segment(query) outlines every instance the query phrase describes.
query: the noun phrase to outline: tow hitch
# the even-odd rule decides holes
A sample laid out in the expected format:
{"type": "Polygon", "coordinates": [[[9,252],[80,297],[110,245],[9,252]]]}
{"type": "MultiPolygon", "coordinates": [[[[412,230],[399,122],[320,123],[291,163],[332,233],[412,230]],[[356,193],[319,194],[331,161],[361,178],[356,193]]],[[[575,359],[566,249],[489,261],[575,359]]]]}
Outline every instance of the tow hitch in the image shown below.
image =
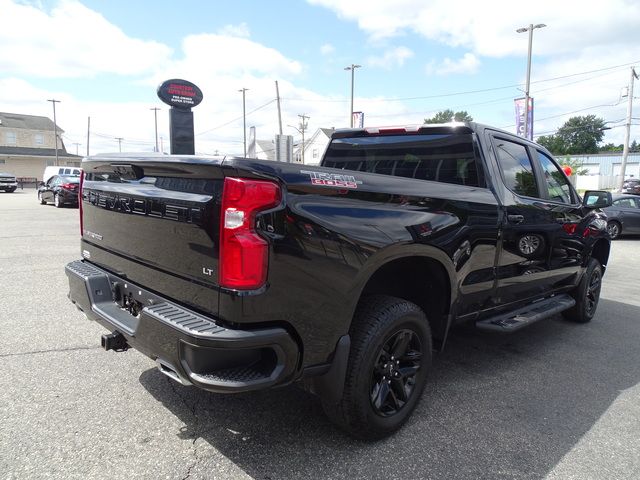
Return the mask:
{"type": "Polygon", "coordinates": [[[127,343],[126,338],[120,332],[114,331],[113,333],[107,334],[102,335],[101,340],[101,345],[106,351],[113,350],[117,352],[121,352],[125,351],[130,347],[127,343]]]}

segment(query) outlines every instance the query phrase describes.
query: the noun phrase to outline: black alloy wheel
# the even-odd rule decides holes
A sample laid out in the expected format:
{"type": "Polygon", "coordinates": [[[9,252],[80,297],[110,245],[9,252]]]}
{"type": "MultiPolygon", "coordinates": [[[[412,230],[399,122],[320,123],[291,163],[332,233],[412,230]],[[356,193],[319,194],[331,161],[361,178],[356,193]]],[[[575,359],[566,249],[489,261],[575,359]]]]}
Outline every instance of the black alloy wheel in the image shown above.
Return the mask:
{"type": "Polygon", "coordinates": [[[600,294],[602,277],[601,269],[594,269],[591,273],[588,283],[585,302],[585,308],[588,315],[592,317],[595,313],[598,303],[600,294]]]}
{"type": "Polygon", "coordinates": [[[330,419],[353,436],[365,440],[375,440],[388,436],[401,427],[409,417],[419,401],[426,382],[432,359],[432,342],[429,322],[423,310],[415,304],[407,300],[386,295],[372,295],[361,298],[350,329],[351,346],[342,396],[339,400],[321,397],[324,409],[330,419]]]}
{"type": "Polygon", "coordinates": [[[394,415],[405,406],[406,402],[412,394],[416,383],[416,375],[421,367],[422,347],[419,337],[414,330],[402,329],[392,334],[384,343],[378,354],[372,374],[370,394],[371,403],[374,410],[378,415],[385,417],[394,415]]]}
{"type": "Polygon", "coordinates": [[[60,194],[56,193],[54,195],[54,205],[56,208],[60,208],[63,206],[63,202],[60,198],[60,194]]]}
{"type": "Polygon", "coordinates": [[[583,277],[578,286],[570,293],[575,300],[575,305],[571,308],[563,312],[563,316],[569,320],[579,323],[587,323],[591,321],[595,314],[598,306],[602,282],[603,271],[600,263],[596,258],[591,258],[588,264],[583,277]]]}
{"type": "Polygon", "coordinates": [[[38,194],[38,200],[41,205],[45,205],[46,203],[42,195],[42,192],[39,191],[38,194]]]}

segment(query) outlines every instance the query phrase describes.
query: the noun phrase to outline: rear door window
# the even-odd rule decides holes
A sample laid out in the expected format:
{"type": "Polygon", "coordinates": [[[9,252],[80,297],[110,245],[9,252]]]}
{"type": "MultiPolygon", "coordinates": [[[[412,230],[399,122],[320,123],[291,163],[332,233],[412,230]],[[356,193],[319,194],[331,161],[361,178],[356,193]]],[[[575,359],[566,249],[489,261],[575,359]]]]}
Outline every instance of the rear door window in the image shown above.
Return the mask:
{"type": "Polygon", "coordinates": [[[479,162],[472,134],[413,134],[411,135],[388,135],[341,138],[333,139],[326,152],[323,166],[342,169],[359,171],[463,185],[475,187],[484,186],[479,171],[479,162]]]}

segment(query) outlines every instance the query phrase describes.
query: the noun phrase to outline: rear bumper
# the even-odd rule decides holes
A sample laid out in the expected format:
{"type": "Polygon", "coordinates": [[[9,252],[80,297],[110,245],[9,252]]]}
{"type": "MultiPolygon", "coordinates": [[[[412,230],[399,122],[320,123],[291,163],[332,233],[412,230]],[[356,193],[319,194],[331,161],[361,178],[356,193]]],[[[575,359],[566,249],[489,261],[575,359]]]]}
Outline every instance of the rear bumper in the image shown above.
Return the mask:
{"type": "Polygon", "coordinates": [[[155,360],[163,373],[184,384],[192,384],[206,390],[222,393],[228,393],[262,389],[290,382],[297,368],[300,349],[285,329],[274,327],[251,330],[228,329],[217,324],[215,319],[196,313],[107,272],[85,261],[75,261],[68,264],[65,269],[70,289],[69,298],[90,319],[96,321],[109,330],[119,332],[126,338],[127,344],[155,360]],[[136,317],[123,308],[126,299],[133,299],[141,309],[136,317]]]}

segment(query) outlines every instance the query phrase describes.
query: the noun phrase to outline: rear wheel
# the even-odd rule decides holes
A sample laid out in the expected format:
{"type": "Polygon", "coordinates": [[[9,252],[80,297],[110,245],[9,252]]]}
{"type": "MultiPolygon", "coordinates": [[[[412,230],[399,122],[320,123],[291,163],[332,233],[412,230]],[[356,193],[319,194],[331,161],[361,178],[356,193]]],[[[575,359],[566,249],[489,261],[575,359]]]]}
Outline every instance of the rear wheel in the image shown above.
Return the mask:
{"type": "Polygon", "coordinates": [[[371,440],[381,438],[390,434],[402,426],[417,404],[424,388],[432,354],[430,328],[424,312],[415,304],[395,297],[377,295],[363,299],[356,313],[351,330],[351,348],[342,400],[336,405],[323,402],[326,413],[333,422],[355,437],[371,440]]]}
{"type": "Polygon", "coordinates": [[[54,204],[56,208],[60,208],[63,206],[63,202],[58,193],[55,193],[54,196],[54,204]]]}
{"type": "Polygon", "coordinates": [[[602,267],[598,260],[591,258],[586,271],[579,285],[572,294],[577,303],[572,308],[563,312],[565,318],[578,323],[585,323],[590,322],[595,314],[599,300],[602,280],[602,267]]]}
{"type": "Polygon", "coordinates": [[[607,226],[607,230],[612,240],[618,238],[620,235],[621,231],[621,227],[620,223],[614,220],[608,222],[607,226]]]}

